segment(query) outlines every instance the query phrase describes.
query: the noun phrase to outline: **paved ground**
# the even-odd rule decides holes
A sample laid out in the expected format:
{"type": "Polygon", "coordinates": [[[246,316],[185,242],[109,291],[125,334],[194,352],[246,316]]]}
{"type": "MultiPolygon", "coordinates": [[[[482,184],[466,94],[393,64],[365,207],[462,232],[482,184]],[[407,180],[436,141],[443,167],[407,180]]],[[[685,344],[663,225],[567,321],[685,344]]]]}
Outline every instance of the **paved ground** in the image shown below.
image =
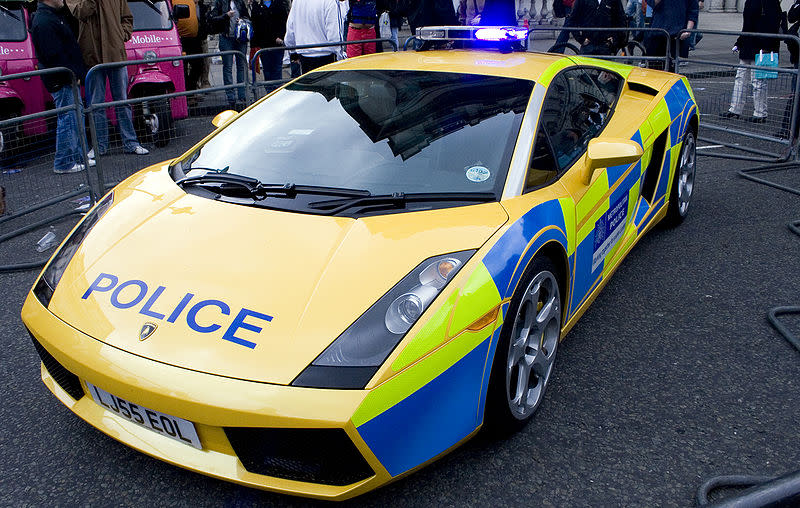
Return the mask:
{"type": "MultiPolygon", "coordinates": [[[[409,505],[584,505],[691,506],[696,488],[704,477],[720,473],[783,473],[800,468],[800,441],[796,437],[800,404],[800,356],[769,327],[765,318],[768,308],[798,303],[800,241],[784,224],[800,218],[800,197],[737,178],[735,170],[746,164],[713,158],[700,158],[693,213],[677,230],[655,230],[639,244],[561,347],[551,387],[535,419],[523,431],[502,442],[480,437],[433,465],[401,481],[349,503],[356,506],[409,505]]],[[[246,489],[181,470],[128,449],[85,424],[63,407],[39,381],[38,360],[18,317],[21,304],[36,275],[33,271],[0,275],[0,379],[3,385],[0,409],[0,506],[140,504],[241,506],[257,503],[285,506],[311,505],[305,501],[246,489]]],[[[207,125],[211,110],[180,130],[179,141],[151,157],[134,159],[116,153],[104,162],[120,174],[188,147],[207,125]]],[[[730,76],[716,75],[692,78],[705,115],[717,115],[730,91],[730,76]]],[[[29,259],[39,233],[0,246],[2,261],[29,259]]],[[[704,53],[711,59],[730,58],[729,42],[706,37],[704,53]]],[[[800,168],[767,175],[777,181],[800,188],[800,168]]],[[[53,227],[62,239],[72,221],[53,227]]],[[[742,15],[714,14],[739,23],[742,15]]],[[[794,331],[800,330],[800,320],[786,319],[794,331]]],[[[37,171],[46,174],[46,160],[37,171]]],[[[728,140],[727,133],[712,132],[728,140]]]]}
{"type": "MultiPolygon", "coordinates": [[[[377,506],[402,503],[412,505],[498,504],[688,506],[701,479],[717,473],[784,473],[800,467],[800,440],[795,439],[800,403],[800,356],[765,323],[768,308],[798,303],[800,242],[784,225],[800,215],[798,197],[737,178],[734,163],[701,158],[693,214],[676,230],[656,230],[643,240],[563,344],[551,388],[538,414],[528,427],[506,441],[478,439],[417,474],[355,501],[352,505],[377,506]]],[[[38,360],[18,318],[19,307],[36,274],[32,272],[0,274],[1,376],[4,384],[0,418],[0,505],[138,504],[145,500],[156,505],[242,505],[258,502],[271,505],[305,505],[304,501],[245,489],[183,471],[130,450],[83,423],[52,397],[39,380],[38,360]]],[[[800,188],[799,170],[771,174],[771,178],[800,188]]]]}

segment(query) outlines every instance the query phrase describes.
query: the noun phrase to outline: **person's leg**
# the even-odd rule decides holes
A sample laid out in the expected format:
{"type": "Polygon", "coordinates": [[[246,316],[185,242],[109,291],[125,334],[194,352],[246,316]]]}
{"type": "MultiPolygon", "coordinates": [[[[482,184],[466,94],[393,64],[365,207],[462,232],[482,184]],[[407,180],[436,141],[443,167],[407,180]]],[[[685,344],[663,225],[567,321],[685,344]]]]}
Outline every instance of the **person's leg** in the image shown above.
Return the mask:
{"type": "MultiPolygon", "coordinates": [[[[186,86],[186,90],[195,90],[199,88],[200,84],[203,61],[205,59],[194,59],[192,60],[184,61],[184,65],[188,67],[186,86]]],[[[198,37],[186,39],[188,44],[182,46],[187,55],[193,55],[202,53],[202,47],[201,42],[198,37]]]]}
{"type": "MultiPolygon", "coordinates": [[[[247,83],[246,72],[247,72],[248,64],[246,56],[248,53],[248,42],[238,42],[236,49],[246,57],[243,57],[236,55],[237,83],[242,84],[247,83]]],[[[237,89],[238,100],[244,102],[246,98],[246,91],[244,86],[237,89]]]]}
{"type": "MultiPolygon", "coordinates": [[[[206,88],[210,87],[209,75],[210,63],[210,58],[205,58],[201,60],[200,73],[199,88],[206,88]]],[[[205,36],[200,42],[200,53],[208,53],[208,40],[205,36]]]]}
{"type": "MultiPolygon", "coordinates": [[[[115,109],[118,126],[123,143],[124,150],[127,152],[132,152],[137,149],[140,145],[135,132],[132,120],[132,114],[130,105],[116,106],[115,109]]],[[[122,67],[115,69],[109,69],[109,82],[112,98],[115,101],[127,99],[127,90],[128,76],[126,67],[122,67]]]]}
{"type": "MultiPolygon", "coordinates": [[[[362,30],[361,30],[359,35],[361,38],[361,40],[368,40],[377,38],[376,35],[376,28],[367,28],[362,30]]],[[[376,53],[376,43],[373,42],[369,43],[362,44],[362,54],[372,54],[376,53]]]]}
{"type": "Polygon", "coordinates": [[[753,117],[755,119],[762,119],[766,118],[768,113],[767,106],[767,97],[768,79],[760,79],[755,77],[755,71],[751,69],[751,81],[753,89],[754,110],[753,117]]]}
{"type": "Polygon", "coordinates": [[[396,51],[402,49],[399,45],[399,27],[390,27],[391,31],[391,39],[394,43],[395,44],[394,49],[396,51]]]}
{"type": "Polygon", "coordinates": [[[283,55],[284,51],[280,50],[275,50],[273,51],[266,51],[261,53],[260,57],[265,79],[267,81],[282,80],[282,71],[283,55]]]}
{"type": "MultiPolygon", "coordinates": [[[[743,110],[744,102],[744,85],[749,69],[739,67],[737,70],[735,78],[730,107],[728,112],[734,115],[741,115],[743,110]]],[[[739,59],[740,65],[746,65],[747,61],[739,59]]]]}
{"type": "MultiPolygon", "coordinates": [[[[348,58],[352,58],[363,54],[363,45],[359,44],[351,44],[346,46],[346,53],[348,58]]],[[[355,29],[351,27],[348,31],[347,37],[347,41],[357,41],[362,39],[358,35],[360,31],[359,29],[355,29]]]]}
{"type": "MultiPolygon", "coordinates": [[[[89,74],[86,87],[86,97],[88,105],[99,104],[105,102],[107,70],[94,70],[89,74]]],[[[108,123],[105,108],[94,110],[93,117],[95,127],[94,134],[96,137],[97,145],[99,153],[95,155],[104,155],[108,149],[108,123]]]]}
{"type": "MultiPolygon", "coordinates": [[[[66,172],[82,159],[78,147],[77,119],[74,111],[68,111],[58,114],[57,118],[56,141],[56,146],[54,164],[53,168],[55,172],[66,172]]],[[[60,89],[52,93],[55,107],[59,108],[71,106],[75,103],[71,86],[65,86],[60,89]]]]}
{"type": "MultiPolygon", "coordinates": [[[[223,84],[227,86],[232,84],[232,70],[234,55],[230,54],[222,55],[223,67],[222,65],[223,84]]],[[[219,35],[219,51],[227,51],[235,49],[232,39],[223,35],[219,35]]],[[[225,90],[225,91],[228,102],[231,106],[235,103],[236,97],[236,92],[232,89],[225,90]]]]}

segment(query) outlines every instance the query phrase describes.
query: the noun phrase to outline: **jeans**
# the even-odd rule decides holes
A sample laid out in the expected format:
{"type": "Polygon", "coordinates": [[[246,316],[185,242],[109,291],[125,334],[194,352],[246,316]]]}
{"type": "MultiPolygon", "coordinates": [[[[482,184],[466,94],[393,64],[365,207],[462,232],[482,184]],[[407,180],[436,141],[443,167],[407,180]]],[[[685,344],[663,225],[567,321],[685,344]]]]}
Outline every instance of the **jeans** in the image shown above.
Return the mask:
{"type": "MultiPolygon", "coordinates": [[[[77,116],[80,120],[80,127],[74,110],[59,113],[57,118],[56,141],[56,148],[54,164],[54,170],[61,171],[68,169],[77,163],[83,163],[82,149],[79,136],[85,136],[82,108],[77,116]]],[[[75,104],[72,86],[66,85],[51,94],[56,108],[67,107],[75,104]]]]}
{"type": "MultiPolygon", "coordinates": [[[[112,97],[114,101],[127,99],[127,86],[128,80],[127,67],[110,69],[101,69],[92,71],[86,87],[87,103],[91,105],[105,102],[106,96],[106,82],[108,82],[112,97]]],[[[131,106],[116,106],[115,109],[118,126],[123,142],[124,150],[129,153],[136,149],[140,144],[136,136],[132,120],[131,106]]],[[[99,155],[106,153],[108,149],[108,124],[105,109],[97,109],[93,114],[96,130],[99,155]]]]}
{"type": "MultiPolygon", "coordinates": [[[[222,55],[223,65],[223,81],[224,85],[230,85],[234,84],[232,77],[233,58],[236,58],[236,83],[245,83],[246,62],[246,58],[236,56],[228,53],[228,55],[222,55]]],[[[248,42],[240,42],[231,37],[224,35],[219,35],[219,51],[226,51],[234,50],[246,54],[248,42]]],[[[245,92],[244,87],[236,89],[230,89],[226,90],[227,101],[232,105],[236,103],[237,96],[240,101],[245,101],[245,92]]]]}
{"type": "Polygon", "coordinates": [[[273,51],[265,51],[260,54],[260,60],[265,81],[282,80],[282,67],[284,52],[283,50],[275,50],[273,51]]]}
{"type": "Polygon", "coordinates": [[[391,31],[391,40],[394,42],[395,46],[394,50],[399,51],[403,49],[399,46],[399,39],[398,35],[399,31],[399,27],[390,27],[391,31]]]}

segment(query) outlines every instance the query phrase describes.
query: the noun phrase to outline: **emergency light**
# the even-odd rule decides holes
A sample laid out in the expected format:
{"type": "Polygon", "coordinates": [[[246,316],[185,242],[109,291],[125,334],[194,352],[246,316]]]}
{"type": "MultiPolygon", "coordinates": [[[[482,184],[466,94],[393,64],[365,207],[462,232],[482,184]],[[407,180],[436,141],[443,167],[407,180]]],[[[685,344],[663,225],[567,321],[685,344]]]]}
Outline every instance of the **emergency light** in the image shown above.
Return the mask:
{"type": "Polygon", "coordinates": [[[528,29],[509,26],[493,26],[489,27],[477,26],[435,26],[431,27],[422,27],[417,30],[417,38],[427,43],[439,41],[459,41],[469,43],[467,46],[498,48],[502,50],[523,50],[527,49],[528,29]]]}

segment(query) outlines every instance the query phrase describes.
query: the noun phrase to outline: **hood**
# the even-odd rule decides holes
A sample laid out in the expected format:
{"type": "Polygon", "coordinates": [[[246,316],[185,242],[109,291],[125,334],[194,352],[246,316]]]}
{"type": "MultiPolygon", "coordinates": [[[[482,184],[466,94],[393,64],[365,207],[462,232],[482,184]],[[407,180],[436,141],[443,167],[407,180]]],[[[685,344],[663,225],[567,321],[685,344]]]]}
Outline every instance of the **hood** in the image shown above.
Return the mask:
{"type": "Polygon", "coordinates": [[[228,377],[279,384],[288,384],[373,303],[421,261],[438,254],[480,247],[508,218],[499,203],[354,219],[266,210],[215,201],[183,193],[162,169],[143,172],[115,189],[114,204],[92,230],[72,260],[52,298],[49,310],[67,323],[102,342],[140,356],[176,366],[228,377]]]}

